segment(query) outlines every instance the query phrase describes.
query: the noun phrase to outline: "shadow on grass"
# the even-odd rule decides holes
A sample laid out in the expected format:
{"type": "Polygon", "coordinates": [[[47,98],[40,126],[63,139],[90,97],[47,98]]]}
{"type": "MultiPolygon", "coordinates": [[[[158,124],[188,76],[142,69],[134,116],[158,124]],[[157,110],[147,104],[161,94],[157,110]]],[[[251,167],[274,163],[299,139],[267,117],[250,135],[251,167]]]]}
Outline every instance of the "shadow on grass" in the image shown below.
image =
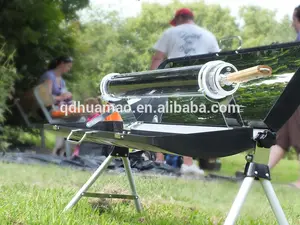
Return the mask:
{"type": "MultiPolygon", "coordinates": [[[[127,207],[131,204],[135,204],[133,200],[126,199],[110,198],[90,198],[89,201],[89,203],[94,211],[98,212],[100,215],[106,213],[113,213],[113,212],[116,207],[116,206],[127,207]]],[[[110,186],[106,186],[101,193],[110,194],[125,194],[129,191],[128,190],[121,188],[114,187],[110,186]]]]}

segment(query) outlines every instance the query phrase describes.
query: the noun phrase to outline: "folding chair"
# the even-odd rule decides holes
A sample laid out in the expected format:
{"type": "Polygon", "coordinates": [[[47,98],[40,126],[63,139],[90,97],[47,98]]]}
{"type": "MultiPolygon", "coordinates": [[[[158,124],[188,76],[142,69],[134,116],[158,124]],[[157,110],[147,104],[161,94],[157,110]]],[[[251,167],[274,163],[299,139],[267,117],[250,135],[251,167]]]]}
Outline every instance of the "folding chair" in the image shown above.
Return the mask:
{"type": "MultiPolygon", "coordinates": [[[[36,86],[25,93],[21,97],[14,100],[14,102],[24,121],[28,127],[40,129],[41,143],[42,148],[45,148],[44,124],[47,123],[51,124],[56,123],[62,123],[70,121],[79,121],[85,122],[85,114],[76,112],[74,113],[69,113],[66,117],[66,113],[59,110],[57,106],[54,105],[54,99],[49,90],[47,83],[43,83],[36,86]]],[[[66,142],[66,151],[67,157],[71,157],[71,151],[70,146],[68,142],[66,142]]]]}

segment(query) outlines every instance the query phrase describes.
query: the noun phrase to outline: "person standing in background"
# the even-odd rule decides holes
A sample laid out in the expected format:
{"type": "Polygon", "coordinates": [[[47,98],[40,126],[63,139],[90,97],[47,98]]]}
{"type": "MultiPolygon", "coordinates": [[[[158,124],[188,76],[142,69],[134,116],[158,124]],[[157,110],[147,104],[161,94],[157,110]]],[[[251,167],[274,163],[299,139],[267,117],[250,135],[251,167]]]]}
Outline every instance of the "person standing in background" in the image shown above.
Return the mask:
{"type": "Polygon", "coordinates": [[[297,34],[296,41],[300,41],[300,5],[298,6],[294,9],[292,20],[292,26],[295,30],[297,34]]]}
{"type": "MultiPolygon", "coordinates": [[[[292,115],[289,119],[279,130],[276,135],[276,142],[270,149],[269,160],[268,165],[270,169],[274,168],[290,149],[292,147],[294,147],[296,151],[298,160],[300,155],[300,138],[299,140],[300,134],[300,105],[292,115]]],[[[292,26],[294,28],[297,35],[295,42],[300,41],[300,5],[294,9],[293,15],[292,26]]],[[[294,187],[300,188],[300,178],[291,185],[296,186],[294,187]]]]}
{"type": "MultiPolygon", "coordinates": [[[[173,26],[167,29],[162,35],[159,40],[155,43],[154,48],[155,52],[152,59],[150,70],[155,70],[166,59],[197,55],[219,52],[220,50],[216,37],[209,31],[195,24],[194,19],[194,14],[189,8],[183,8],[176,11],[174,18],[169,23],[173,26]]],[[[193,158],[184,156],[183,159],[183,163],[181,166],[181,174],[194,174],[202,176],[205,173],[197,165],[193,164],[193,158]]],[[[157,153],[156,158],[156,162],[164,162],[164,155],[161,153],[157,153]]],[[[166,104],[168,100],[166,97],[166,104]]]]}
{"type": "Polygon", "coordinates": [[[220,50],[216,37],[209,31],[195,24],[194,19],[194,14],[190,9],[186,8],[182,8],[177,11],[174,18],[169,23],[173,26],[167,29],[162,35],[159,40],[155,43],[154,48],[155,52],[152,58],[152,62],[150,68],[152,70],[156,69],[162,63],[165,58],[175,58],[187,56],[206,54],[210,53],[219,52],[220,50]]]}

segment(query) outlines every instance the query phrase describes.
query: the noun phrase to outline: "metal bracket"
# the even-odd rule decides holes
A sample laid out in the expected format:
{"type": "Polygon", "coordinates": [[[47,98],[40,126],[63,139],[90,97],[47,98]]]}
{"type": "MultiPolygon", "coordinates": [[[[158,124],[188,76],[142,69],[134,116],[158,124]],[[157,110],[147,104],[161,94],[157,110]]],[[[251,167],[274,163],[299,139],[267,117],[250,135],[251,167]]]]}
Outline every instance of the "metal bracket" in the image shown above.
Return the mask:
{"type": "Polygon", "coordinates": [[[124,138],[124,134],[122,133],[115,133],[114,136],[114,138],[119,139],[123,139],[124,138]]]}
{"type": "Polygon", "coordinates": [[[70,138],[74,132],[83,131],[83,129],[75,129],[77,130],[73,130],[71,131],[66,139],[68,142],[72,143],[77,144],[81,143],[84,138],[85,138],[86,134],[86,132],[79,141],[76,141],[70,140],[70,138]]]}
{"type": "Polygon", "coordinates": [[[58,131],[60,128],[58,125],[53,125],[53,130],[58,131]]]}
{"type": "Polygon", "coordinates": [[[115,147],[111,154],[111,156],[116,157],[128,157],[129,155],[129,150],[130,149],[126,148],[115,147]]]}
{"type": "Polygon", "coordinates": [[[269,130],[264,130],[266,131],[261,132],[260,131],[254,139],[257,143],[257,146],[260,147],[265,148],[269,148],[273,145],[275,144],[276,137],[276,133],[269,130]]]}
{"type": "Polygon", "coordinates": [[[73,133],[80,131],[85,131],[82,129],[75,129],[77,130],[72,130],[68,136],[66,140],[71,143],[78,144],[80,144],[85,138],[87,134],[96,133],[100,131],[88,131],[84,133],[84,134],[79,141],[75,141],[71,140],[70,139],[73,133]]]}
{"type": "Polygon", "coordinates": [[[260,164],[253,162],[253,155],[247,155],[246,158],[247,162],[245,166],[244,173],[245,176],[248,177],[252,177],[256,179],[257,180],[259,180],[259,178],[269,180],[271,180],[270,171],[268,165],[262,164],[260,164]]]}

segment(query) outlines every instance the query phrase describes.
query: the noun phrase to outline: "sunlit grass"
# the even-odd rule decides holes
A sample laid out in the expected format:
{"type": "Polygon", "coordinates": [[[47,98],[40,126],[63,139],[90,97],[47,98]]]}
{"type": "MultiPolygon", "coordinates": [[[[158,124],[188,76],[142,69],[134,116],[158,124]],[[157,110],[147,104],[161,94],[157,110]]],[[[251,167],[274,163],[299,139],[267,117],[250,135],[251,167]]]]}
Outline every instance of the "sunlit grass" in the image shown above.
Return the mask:
{"type": "MultiPolygon", "coordinates": [[[[236,183],[221,181],[207,181],[165,177],[143,176],[139,174],[134,174],[137,190],[140,196],[143,209],[141,215],[136,212],[133,202],[129,200],[103,200],[88,198],[82,198],[77,205],[67,213],[62,213],[63,209],[91,174],[87,172],[53,166],[6,164],[0,164],[0,218],[1,224],[53,224],[57,225],[76,224],[84,225],[109,224],[171,224],[223,224],[225,218],[238,191],[240,183],[236,183]]],[[[285,183],[293,181],[297,178],[298,166],[296,161],[283,160],[273,172],[274,188],[291,225],[292,224],[299,224],[300,206],[298,190],[290,187],[285,183]]],[[[256,183],[251,190],[243,208],[237,224],[277,224],[267,200],[260,185],[256,183]]],[[[92,187],[90,191],[112,193],[129,193],[129,186],[125,174],[109,174],[105,173],[92,187]]],[[[242,170],[245,162],[243,154],[222,159],[222,174],[234,175],[235,171],[242,170]]]]}

